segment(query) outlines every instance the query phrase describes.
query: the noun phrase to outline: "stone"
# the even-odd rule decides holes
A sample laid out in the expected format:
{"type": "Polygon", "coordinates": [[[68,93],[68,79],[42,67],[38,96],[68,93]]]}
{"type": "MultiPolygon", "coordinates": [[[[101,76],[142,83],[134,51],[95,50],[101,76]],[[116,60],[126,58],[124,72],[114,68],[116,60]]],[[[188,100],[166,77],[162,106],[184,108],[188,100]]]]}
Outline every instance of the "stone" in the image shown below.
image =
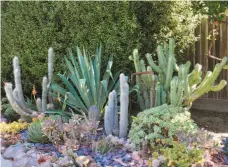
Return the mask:
{"type": "Polygon", "coordinates": [[[41,166],[38,167],[53,167],[52,163],[50,161],[46,161],[48,162],[45,162],[39,165],[41,166]]]}
{"type": "Polygon", "coordinates": [[[23,152],[19,154],[18,154],[14,157],[14,161],[20,160],[20,159],[28,157],[26,158],[30,157],[25,153],[23,152]]]}
{"type": "Polygon", "coordinates": [[[39,167],[39,165],[36,159],[32,158],[25,157],[23,158],[22,158],[16,161],[13,161],[12,167],[39,167]]]}
{"type": "Polygon", "coordinates": [[[11,146],[7,148],[3,154],[3,158],[8,159],[14,159],[16,156],[17,155],[24,153],[27,151],[26,147],[23,145],[11,145],[11,146]]]}

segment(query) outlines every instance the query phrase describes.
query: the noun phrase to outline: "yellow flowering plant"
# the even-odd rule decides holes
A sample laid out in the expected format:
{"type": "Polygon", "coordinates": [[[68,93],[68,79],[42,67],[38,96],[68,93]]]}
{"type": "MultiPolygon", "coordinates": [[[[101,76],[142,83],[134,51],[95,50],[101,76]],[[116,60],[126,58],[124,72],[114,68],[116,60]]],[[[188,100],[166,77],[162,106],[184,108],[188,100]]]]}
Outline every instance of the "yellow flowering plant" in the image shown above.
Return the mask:
{"type": "Polygon", "coordinates": [[[15,122],[15,121],[11,123],[8,123],[8,124],[4,122],[1,122],[0,125],[0,129],[1,135],[4,133],[15,134],[22,130],[27,129],[27,128],[29,125],[30,124],[26,122],[22,122],[20,119],[18,122],[15,122]]]}

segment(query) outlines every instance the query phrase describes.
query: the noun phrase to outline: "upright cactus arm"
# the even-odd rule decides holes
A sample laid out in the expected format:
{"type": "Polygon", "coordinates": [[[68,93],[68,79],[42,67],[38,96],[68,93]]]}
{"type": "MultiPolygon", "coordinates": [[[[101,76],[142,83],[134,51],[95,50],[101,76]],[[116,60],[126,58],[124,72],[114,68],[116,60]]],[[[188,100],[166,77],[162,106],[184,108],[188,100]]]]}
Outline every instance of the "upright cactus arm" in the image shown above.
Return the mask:
{"type": "Polygon", "coordinates": [[[48,53],[48,84],[50,84],[53,78],[53,70],[54,72],[53,66],[54,56],[53,52],[53,48],[49,48],[48,53]]]}
{"type": "Polygon", "coordinates": [[[211,86],[211,89],[209,90],[214,91],[219,91],[223,89],[227,84],[227,81],[223,80],[222,79],[218,85],[211,86]]]}
{"type": "Polygon", "coordinates": [[[200,83],[202,79],[201,78],[202,73],[201,69],[202,71],[202,66],[200,64],[196,64],[194,69],[188,76],[189,86],[191,87],[196,84],[199,84],[200,83]]]}
{"type": "Polygon", "coordinates": [[[160,73],[162,72],[161,68],[155,64],[152,58],[151,54],[147,53],[146,56],[147,59],[149,64],[155,72],[160,73]]]}
{"type": "Polygon", "coordinates": [[[119,127],[118,112],[117,99],[117,95],[115,90],[113,90],[112,93],[114,101],[114,105],[113,116],[113,133],[114,135],[118,135],[119,131],[119,127]]]}
{"type": "Polygon", "coordinates": [[[120,106],[120,126],[119,137],[122,138],[122,137],[126,137],[128,128],[128,114],[129,98],[129,85],[128,85],[126,77],[125,78],[124,74],[120,74],[120,103],[121,101],[120,106]]]}
{"type": "Polygon", "coordinates": [[[158,59],[160,68],[164,71],[166,69],[167,65],[167,60],[165,56],[164,55],[163,49],[162,46],[158,45],[157,50],[158,59]]]}
{"type": "Polygon", "coordinates": [[[215,90],[217,89],[219,90],[223,88],[225,86],[226,82],[224,82],[220,83],[217,87],[213,87],[214,82],[215,82],[224,66],[225,66],[228,60],[228,57],[224,57],[222,60],[222,62],[217,64],[216,65],[213,71],[213,73],[211,72],[207,72],[206,76],[200,85],[195,89],[191,95],[190,99],[188,100],[191,102],[195,101],[197,99],[205,93],[208,93],[211,89],[211,88],[215,90]]]}
{"type": "Polygon", "coordinates": [[[155,103],[155,107],[162,105],[161,104],[161,93],[160,84],[157,84],[155,88],[156,94],[155,103]]]}
{"type": "Polygon", "coordinates": [[[36,103],[37,108],[38,112],[42,112],[42,102],[40,98],[37,98],[36,103]]]}
{"type": "MultiPolygon", "coordinates": [[[[137,72],[141,72],[140,64],[138,50],[136,49],[134,49],[133,54],[133,58],[136,71],[137,72]]],[[[140,83],[140,79],[139,76],[136,76],[136,83],[139,84],[140,83]]]]}
{"type": "Polygon", "coordinates": [[[47,108],[47,94],[48,90],[47,86],[48,84],[48,80],[46,76],[44,78],[43,76],[42,87],[42,111],[45,112],[47,108]]]}
{"type": "Polygon", "coordinates": [[[15,56],[13,60],[13,69],[14,73],[15,87],[16,92],[17,90],[17,95],[18,99],[17,100],[20,105],[24,107],[26,106],[25,103],[23,92],[22,88],[21,79],[21,71],[19,63],[19,60],[17,56],[15,56]]]}
{"type": "Polygon", "coordinates": [[[111,119],[114,119],[112,118],[111,117],[111,110],[109,106],[106,106],[105,108],[104,123],[105,131],[106,135],[111,135],[112,134],[112,130],[111,119]]]}
{"type": "Polygon", "coordinates": [[[17,102],[14,98],[13,95],[12,84],[10,83],[5,83],[4,89],[5,89],[6,94],[8,101],[9,99],[10,104],[12,107],[19,115],[28,117],[32,117],[32,118],[37,116],[36,112],[31,113],[33,114],[25,112],[17,102]]]}

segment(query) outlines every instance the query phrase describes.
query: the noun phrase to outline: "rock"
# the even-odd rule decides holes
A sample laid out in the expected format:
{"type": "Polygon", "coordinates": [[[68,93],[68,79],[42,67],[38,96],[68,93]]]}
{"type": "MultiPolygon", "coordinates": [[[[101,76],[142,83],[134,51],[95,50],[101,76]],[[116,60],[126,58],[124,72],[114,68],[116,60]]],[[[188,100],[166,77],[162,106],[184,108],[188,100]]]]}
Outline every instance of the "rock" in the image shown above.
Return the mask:
{"type": "Polygon", "coordinates": [[[126,154],[123,158],[123,160],[128,162],[132,159],[130,155],[128,154],[126,154]]]}
{"type": "Polygon", "coordinates": [[[12,167],[38,167],[39,165],[36,159],[32,158],[25,157],[23,158],[22,158],[16,161],[13,161],[12,167]]]}
{"type": "Polygon", "coordinates": [[[38,167],[53,167],[52,163],[50,161],[46,161],[48,162],[45,162],[39,165],[41,166],[38,167]]]}
{"type": "Polygon", "coordinates": [[[25,153],[23,152],[19,154],[18,154],[14,157],[14,161],[20,160],[20,159],[28,157],[26,158],[30,157],[25,153]]]}
{"type": "Polygon", "coordinates": [[[25,153],[27,150],[25,146],[23,145],[11,145],[11,146],[7,148],[3,154],[3,157],[6,159],[14,159],[17,155],[25,153]]]}

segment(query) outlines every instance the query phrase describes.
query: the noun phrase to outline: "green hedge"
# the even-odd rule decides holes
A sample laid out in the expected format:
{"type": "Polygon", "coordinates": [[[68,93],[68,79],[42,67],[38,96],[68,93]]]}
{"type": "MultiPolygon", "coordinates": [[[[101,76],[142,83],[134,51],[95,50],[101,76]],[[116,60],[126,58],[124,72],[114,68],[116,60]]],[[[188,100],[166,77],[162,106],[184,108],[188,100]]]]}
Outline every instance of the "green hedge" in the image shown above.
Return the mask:
{"type": "MultiPolygon", "coordinates": [[[[29,95],[33,85],[40,88],[42,77],[47,74],[47,51],[50,46],[54,48],[55,54],[55,64],[54,68],[56,73],[64,69],[64,62],[62,57],[67,54],[67,48],[71,48],[77,45],[84,46],[92,54],[98,45],[102,43],[104,61],[109,55],[114,55],[114,70],[122,70],[129,74],[133,69],[133,64],[127,59],[134,48],[138,48],[142,53],[153,52],[156,44],[172,36],[177,39],[177,48],[186,48],[187,44],[192,42],[193,30],[197,20],[193,19],[191,8],[191,3],[187,2],[71,2],[28,2],[22,1],[20,2],[2,2],[2,79],[6,81],[13,81],[12,64],[12,59],[15,54],[19,57],[22,68],[22,77],[25,94],[29,95]],[[184,17],[184,21],[180,19],[180,15],[184,17]]],[[[180,57],[184,56],[180,49],[180,57]]]]}

